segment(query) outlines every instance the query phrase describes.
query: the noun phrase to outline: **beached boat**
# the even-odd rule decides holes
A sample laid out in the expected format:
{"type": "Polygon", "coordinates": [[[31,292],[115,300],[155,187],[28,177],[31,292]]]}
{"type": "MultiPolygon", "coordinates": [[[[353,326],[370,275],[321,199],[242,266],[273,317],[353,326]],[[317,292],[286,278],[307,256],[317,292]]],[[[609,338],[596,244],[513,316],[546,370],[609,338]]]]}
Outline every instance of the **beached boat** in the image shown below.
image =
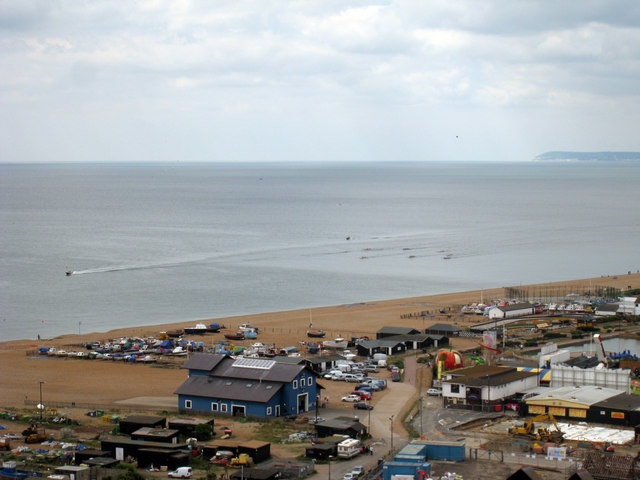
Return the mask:
{"type": "Polygon", "coordinates": [[[333,340],[327,340],[323,342],[324,347],[326,348],[335,349],[346,349],[348,346],[348,342],[344,339],[339,337],[333,340]]]}
{"type": "Polygon", "coordinates": [[[252,331],[257,333],[259,330],[259,328],[251,325],[248,321],[247,323],[241,324],[238,329],[239,331],[244,332],[252,331]]]}
{"type": "Polygon", "coordinates": [[[321,338],[325,337],[326,333],[322,330],[310,330],[306,332],[308,337],[313,338],[321,338]]]}
{"type": "Polygon", "coordinates": [[[245,338],[245,333],[243,332],[228,332],[223,334],[226,339],[233,340],[244,340],[245,338]]]}
{"type": "Polygon", "coordinates": [[[195,325],[195,327],[185,328],[184,331],[185,334],[194,335],[192,334],[199,335],[203,335],[207,333],[207,329],[206,325],[200,323],[195,325]]]}
{"type": "Polygon", "coordinates": [[[184,334],[184,330],[180,329],[175,329],[177,330],[170,330],[165,332],[168,337],[172,338],[176,338],[180,337],[184,334]]]}

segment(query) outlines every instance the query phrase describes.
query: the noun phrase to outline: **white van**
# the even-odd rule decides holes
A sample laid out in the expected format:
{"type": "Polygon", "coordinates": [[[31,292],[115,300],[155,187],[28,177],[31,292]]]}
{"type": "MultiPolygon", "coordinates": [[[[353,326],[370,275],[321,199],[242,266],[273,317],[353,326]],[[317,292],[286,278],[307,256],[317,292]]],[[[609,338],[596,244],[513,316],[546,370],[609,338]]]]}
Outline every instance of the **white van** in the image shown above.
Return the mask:
{"type": "Polygon", "coordinates": [[[168,473],[168,476],[174,478],[190,478],[192,475],[192,468],[188,466],[183,466],[185,467],[179,467],[175,470],[171,472],[168,473]]]}

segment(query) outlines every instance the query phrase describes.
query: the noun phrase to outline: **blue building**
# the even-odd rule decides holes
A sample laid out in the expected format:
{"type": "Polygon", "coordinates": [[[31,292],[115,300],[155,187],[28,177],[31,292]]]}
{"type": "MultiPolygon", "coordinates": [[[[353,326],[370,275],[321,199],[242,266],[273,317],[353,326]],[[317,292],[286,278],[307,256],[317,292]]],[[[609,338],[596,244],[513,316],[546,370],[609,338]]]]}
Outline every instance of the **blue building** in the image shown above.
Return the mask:
{"type": "Polygon", "coordinates": [[[317,374],[304,365],[280,363],[272,360],[245,358],[236,359],[224,354],[213,354],[197,353],[181,367],[189,370],[189,377],[176,391],[180,410],[233,416],[276,417],[304,413],[315,409],[318,392],[322,387],[317,385],[317,374]]]}

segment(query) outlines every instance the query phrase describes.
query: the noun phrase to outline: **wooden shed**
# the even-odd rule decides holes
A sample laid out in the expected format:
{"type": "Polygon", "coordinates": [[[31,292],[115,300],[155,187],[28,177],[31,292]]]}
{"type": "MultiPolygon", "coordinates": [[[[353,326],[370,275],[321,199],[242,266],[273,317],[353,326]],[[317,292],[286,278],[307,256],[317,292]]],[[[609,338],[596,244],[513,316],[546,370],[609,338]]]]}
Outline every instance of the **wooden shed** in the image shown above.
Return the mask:
{"type": "Polygon", "coordinates": [[[119,425],[120,433],[129,435],[139,429],[144,427],[155,428],[166,428],[167,425],[165,417],[155,416],[133,415],[135,416],[128,416],[123,419],[121,419],[119,425]]]}

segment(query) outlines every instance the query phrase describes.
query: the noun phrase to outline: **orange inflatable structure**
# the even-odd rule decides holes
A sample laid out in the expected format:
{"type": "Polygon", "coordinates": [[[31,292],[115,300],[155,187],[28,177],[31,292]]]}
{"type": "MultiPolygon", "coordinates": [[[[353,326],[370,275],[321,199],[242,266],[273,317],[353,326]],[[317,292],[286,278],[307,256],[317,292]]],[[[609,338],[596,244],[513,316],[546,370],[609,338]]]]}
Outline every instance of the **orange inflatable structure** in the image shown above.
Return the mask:
{"type": "Polygon", "coordinates": [[[452,350],[445,350],[443,349],[438,352],[437,357],[437,361],[439,365],[442,361],[445,370],[451,370],[463,367],[464,365],[464,361],[462,355],[458,351],[452,350]]]}

